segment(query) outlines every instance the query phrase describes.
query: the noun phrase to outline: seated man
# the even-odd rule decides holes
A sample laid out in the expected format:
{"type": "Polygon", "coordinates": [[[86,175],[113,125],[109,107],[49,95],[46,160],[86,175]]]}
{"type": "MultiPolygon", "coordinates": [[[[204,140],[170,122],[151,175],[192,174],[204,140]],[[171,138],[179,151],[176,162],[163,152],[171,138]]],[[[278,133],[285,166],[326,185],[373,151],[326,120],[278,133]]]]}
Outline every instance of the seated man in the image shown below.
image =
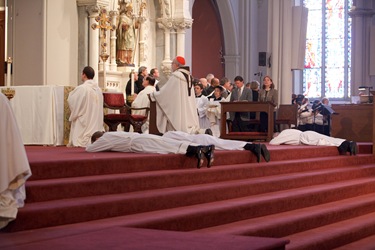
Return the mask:
{"type": "Polygon", "coordinates": [[[207,144],[211,144],[215,146],[215,149],[222,150],[249,150],[257,156],[257,161],[260,162],[260,156],[262,155],[266,162],[270,162],[270,154],[267,148],[264,144],[254,144],[242,141],[230,140],[221,139],[216,137],[205,134],[189,134],[184,132],[178,131],[170,131],[163,134],[163,137],[173,139],[180,141],[186,141],[194,143],[206,145],[207,144]]]}
{"type": "Polygon", "coordinates": [[[2,116],[0,120],[0,130],[3,131],[0,141],[0,229],[6,226],[11,221],[15,219],[19,208],[24,206],[24,201],[26,197],[25,186],[26,180],[31,176],[31,172],[28,160],[21,136],[12,110],[6,97],[0,92],[0,108],[2,116]]]}
{"type": "Polygon", "coordinates": [[[151,134],[143,134],[118,131],[120,132],[108,132],[96,131],[91,138],[92,143],[86,147],[86,152],[112,151],[119,152],[153,153],[166,154],[170,153],[179,154],[184,154],[190,157],[195,157],[198,159],[197,168],[201,167],[203,163],[203,154],[207,160],[207,167],[211,167],[214,160],[214,145],[205,145],[205,146],[167,138],[151,134]]]}
{"type": "Polygon", "coordinates": [[[91,135],[96,131],[103,130],[103,97],[102,92],[97,83],[93,79],[95,75],[94,69],[88,66],[83,69],[81,78],[83,83],[74,89],[69,95],[67,100],[71,111],[69,119],[71,123],[70,136],[68,146],[75,147],[84,147],[89,144],[91,135]]]}
{"type": "Polygon", "coordinates": [[[277,135],[270,141],[269,145],[279,145],[283,144],[292,145],[298,145],[302,144],[306,145],[327,146],[334,146],[338,147],[338,152],[339,150],[340,155],[345,155],[348,151],[352,155],[356,155],[358,151],[356,142],[338,138],[331,137],[318,133],[314,131],[305,131],[303,132],[299,130],[295,129],[286,129],[277,135]]]}

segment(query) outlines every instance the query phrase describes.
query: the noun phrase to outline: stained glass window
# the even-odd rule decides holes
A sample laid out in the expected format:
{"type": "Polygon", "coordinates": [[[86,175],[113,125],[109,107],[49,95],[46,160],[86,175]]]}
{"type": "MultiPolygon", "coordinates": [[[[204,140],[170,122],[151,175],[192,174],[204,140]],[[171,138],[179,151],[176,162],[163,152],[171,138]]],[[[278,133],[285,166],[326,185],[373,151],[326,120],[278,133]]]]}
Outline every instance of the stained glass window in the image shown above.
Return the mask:
{"type": "Polygon", "coordinates": [[[352,0],[303,0],[304,6],[309,9],[308,16],[306,43],[305,64],[303,74],[303,87],[304,95],[310,98],[316,98],[327,97],[331,99],[344,100],[350,97],[351,50],[351,18],[347,15],[352,5],[352,0]]]}

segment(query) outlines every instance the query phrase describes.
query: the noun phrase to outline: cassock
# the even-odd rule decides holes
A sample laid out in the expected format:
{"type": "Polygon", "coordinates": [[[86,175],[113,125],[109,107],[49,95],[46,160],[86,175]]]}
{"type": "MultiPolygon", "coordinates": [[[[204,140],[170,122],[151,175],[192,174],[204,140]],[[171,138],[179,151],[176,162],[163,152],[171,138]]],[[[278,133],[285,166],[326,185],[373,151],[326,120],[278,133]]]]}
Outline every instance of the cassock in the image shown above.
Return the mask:
{"type": "Polygon", "coordinates": [[[71,112],[69,119],[71,123],[70,136],[68,146],[85,147],[90,143],[91,136],[94,132],[99,131],[103,131],[103,97],[102,92],[98,85],[95,81],[91,80],[86,80],[83,84],[78,86],[69,94],[68,98],[68,102],[71,112]]]}
{"type": "MultiPolygon", "coordinates": [[[[148,86],[147,86],[141,91],[139,93],[136,97],[132,104],[132,107],[135,108],[139,108],[150,107],[150,103],[148,95],[155,91],[155,87],[150,85],[148,86]]],[[[144,133],[148,133],[149,127],[149,116],[147,120],[142,126],[142,132],[144,133]]],[[[141,115],[146,115],[146,110],[132,110],[132,114],[141,115]]]]}
{"type": "Polygon", "coordinates": [[[15,219],[18,211],[18,208],[23,206],[26,197],[25,188],[25,181],[31,176],[31,172],[23,142],[13,113],[8,100],[1,92],[0,95],[0,108],[2,116],[0,120],[0,130],[4,132],[0,138],[0,228],[5,227],[10,221],[15,219]]]}
{"type": "Polygon", "coordinates": [[[160,89],[160,91],[154,92],[151,96],[156,103],[157,117],[157,127],[160,133],[164,133],[168,131],[181,131],[193,134],[195,133],[199,133],[199,122],[197,114],[197,109],[191,76],[188,70],[181,68],[179,68],[172,73],[169,79],[160,89]]]}
{"type": "Polygon", "coordinates": [[[184,141],[180,141],[151,134],[142,134],[131,132],[116,131],[118,132],[106,132],[98,139],[94,143],[87,146],[85,151],[89,152],[112,151],[119,152],[150,153],[166,154],[170,153],[177,154],[185,154],[187,149],[189,145],[196,146],[198,145],[184,141]]]}

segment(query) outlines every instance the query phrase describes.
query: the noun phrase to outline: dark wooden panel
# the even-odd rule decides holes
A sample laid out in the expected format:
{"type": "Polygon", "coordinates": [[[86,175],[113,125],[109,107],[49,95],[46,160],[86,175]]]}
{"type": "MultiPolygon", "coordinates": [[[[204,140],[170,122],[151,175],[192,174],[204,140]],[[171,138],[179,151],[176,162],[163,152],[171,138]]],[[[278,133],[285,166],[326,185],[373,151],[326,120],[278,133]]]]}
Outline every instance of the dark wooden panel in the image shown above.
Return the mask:
{"type": "Polygon", "coordinates": [[[332,119],[331,136],[359,142],[371,142],[373,133],[373,104],[333,104],[332,108],[337,114],[332,115],[332,119]]]}

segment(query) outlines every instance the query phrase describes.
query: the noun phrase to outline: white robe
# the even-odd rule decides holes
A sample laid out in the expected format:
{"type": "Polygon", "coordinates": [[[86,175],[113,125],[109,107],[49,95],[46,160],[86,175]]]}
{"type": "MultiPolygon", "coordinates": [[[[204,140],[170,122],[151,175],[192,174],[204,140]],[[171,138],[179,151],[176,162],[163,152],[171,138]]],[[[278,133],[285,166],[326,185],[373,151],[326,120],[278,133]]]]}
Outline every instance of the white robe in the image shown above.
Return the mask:
{"type": "Polygon", "coordinates": [[[71,123],[70,136],[68,146],[85,147],[90,143],[91,136],[95,131],[104,131],[103,124],[103,97],[102,92],[97,83],[92,80],[86,80],[83,84],[77,87],[69,94],[68,98],[68,102],[71,112],[69,119],[71,123]]]}
{"type": "MultiPolygon", "coordinates": [[[[139,92],[137,96],[133,102],[132,105],[133,108],[137,108],[150,107],[150,103],[148,95],[149,94],[153,92],[154,92],[155,88],[156,87],[152,86],[148,85],[150,86],[146,86],[143,90],[139,92]]],[[[142,128],[142,132],[144,133],[148,133],[149,127],[149,115],[147,121],[143,124],[142,128]]],[[[132,114],[141,115],[146,115],[146,110],[132,110],[132,114]]]]}
{"type": "Polygon", "coordinates": [[[25,188],[25,181],[31,176],[31,172],[26,153],[18,126],[8,100],[1,92],[0,95],[0,108],[2,116],[0,120],[0,130],[4,132],[0,138],[0,228],[5,227],[10,221],[15,219],[18,211],[18,208],[23,206],[26,197],[25,188]]]}
{"type": "Polygon", "coordinates": [[[199,133],[199,123],[197,113],[197,108],[195,100],[195,96],[193,87],[190,88],[190,97],[188,93],[188,84],[186,78],[181,71],[190,73],[186,70],[180,68],[172,73],[168,81],[160,89],[160,91],[153,92],[152,99],[156,101],[157,119],[157,127],[160,133],[164,133],[168,131],[181,131],[193,134],[195,133],[199,133]]]}
{"type": "Polygon", "coordinates": [[[107,132],[95,142],[87,146],[86,149],[87,152],[113,151],[118,152],[152,153],[165,154],[171,153],[176,154],[185,154],[187,149],[189,145],[196,146],[196,144],[190,143],[184,141],[180,141],[159,136],[151,134],[142,134],[130,132],[117,131],[119,132],[107,132]]]}
{"type": "Polygon", "coordinates": [[[201,95],[200,97],[196,97],[196,102],[198,113],[199,120],[199,124],[201,129],[205,129],[210,128],[210,122],[207,116],[207,110],[209,102],[208,103],[208,98],[205,96],[201,95]]]}
{"type": "Polygon", "coordinates": [[[318,133],[314,131],[307,131],[303,132],[299,130],[295,129],[287,129],[282,131],[279,135],[272,139],[269,143],[271,145],[279,145],[283,144],[292,145],[301,145],[299,144],[318,146],[335,146],[337,147],[341,145],[341,143],[345,141],[345,139],[331,137],[318,133]]]}
{"type": "Polygon", "coordinates": [[[180,141],[184,141],[194,143],[201,145],[215,145],[215,150],[244,150],[244,146],[248,143],[247,142],[234,140],[227,140],[215,137],[210,135],[204,134],[189,134],[184,132],[178,131],[170,131],[165,133],[162,137],[168,138],[180,141]]]}
{"type": "Polygon", "coordinates": [[[213,136],[218,137],[220,137],[221,121],[221,106],[220,102],[222,101],[215,101],[211,99],[209,102],[209,107],[207,110],[207,115],[209,119],[210,123],[210,127],[213,133],[213,136]]]}

